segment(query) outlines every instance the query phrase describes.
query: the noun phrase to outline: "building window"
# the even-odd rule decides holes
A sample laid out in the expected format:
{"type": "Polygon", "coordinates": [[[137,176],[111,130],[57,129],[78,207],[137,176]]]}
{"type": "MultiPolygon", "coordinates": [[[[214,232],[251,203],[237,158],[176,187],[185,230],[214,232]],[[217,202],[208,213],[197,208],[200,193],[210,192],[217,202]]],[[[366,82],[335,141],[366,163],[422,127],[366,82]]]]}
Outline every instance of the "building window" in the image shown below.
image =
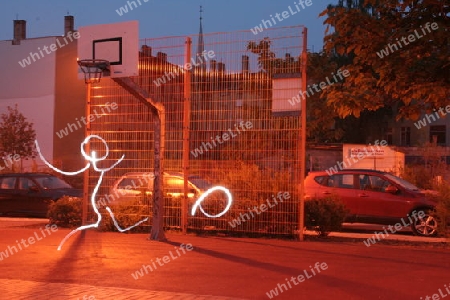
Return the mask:
{"type": "Polygon", "coordinates": [[[433,142],[435,138],[436,140],[437,145],[446,145],[446,126],[444,125],[439,125],[437,126],[430,126],[430,142],[433,142]]]}
{"type": "Polygon", "coordinates": [[[411,128],[409,127],[401,127],[401,141],[400,139],[401,146],[410,146],[411,144],[411,139],[410,141],[411,133],[411,128]]]}
{"type": "Polygon", "coordinates": [[[385,128],[384,133],[384,138],[386,141],[388,145],[392,145],[393,143],[393,132],[392,127],[388,127],[390,128],[385,128]]]}

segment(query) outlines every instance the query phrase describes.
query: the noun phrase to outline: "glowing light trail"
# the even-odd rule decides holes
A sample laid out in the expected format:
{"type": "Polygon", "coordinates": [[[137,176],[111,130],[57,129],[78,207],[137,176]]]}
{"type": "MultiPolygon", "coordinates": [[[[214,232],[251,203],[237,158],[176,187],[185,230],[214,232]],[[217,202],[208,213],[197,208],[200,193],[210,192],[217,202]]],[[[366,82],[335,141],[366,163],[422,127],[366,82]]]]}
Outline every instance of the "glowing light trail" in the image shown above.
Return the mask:
{"type": "Polygon", "coordinates": [[[209,189],[199,197],[193,206],[191,211],[191,215],[194,216],[197,208],[198,207],[202,213],[208,217],[212,218],[216,218],[221,216],[225,214],[230,208],[232,204],[232,196],[230,192],[227,188],[220,186],[216,186],[209,189]],[[204,211],[204,210],[201,205],[201,202],[210,194],[216,190],[220,190],[224,192],[227,196],[228,197],[228,201],[227,205],[224,210],[220,213],[216,215],[211,215],[204,211]]]}

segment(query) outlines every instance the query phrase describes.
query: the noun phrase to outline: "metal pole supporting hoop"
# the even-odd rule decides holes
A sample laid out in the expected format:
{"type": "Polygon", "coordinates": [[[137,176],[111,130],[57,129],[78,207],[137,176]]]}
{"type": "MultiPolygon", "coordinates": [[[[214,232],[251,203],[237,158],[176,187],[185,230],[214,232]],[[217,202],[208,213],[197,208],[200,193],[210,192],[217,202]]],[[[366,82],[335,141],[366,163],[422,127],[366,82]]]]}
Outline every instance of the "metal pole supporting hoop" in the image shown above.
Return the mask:
{"type": "Polygon", "coordinates": [[[110,76],[110,62],[106,60],[98,59],[85,59],[80,61],[79,59],[78,64],[85,75],[85,83],[99,83],[103,74],[105,76],[110,76]]]}

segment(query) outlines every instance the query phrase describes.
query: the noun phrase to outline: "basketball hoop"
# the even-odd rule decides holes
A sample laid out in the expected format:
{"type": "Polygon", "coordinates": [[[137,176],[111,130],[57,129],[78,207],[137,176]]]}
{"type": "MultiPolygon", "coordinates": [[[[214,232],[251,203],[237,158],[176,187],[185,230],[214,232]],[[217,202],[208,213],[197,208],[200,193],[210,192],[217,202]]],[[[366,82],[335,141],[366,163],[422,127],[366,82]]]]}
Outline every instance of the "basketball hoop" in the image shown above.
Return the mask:
{"type": "Polygon", "coordinates": [[[79,59],[78,64],[85,75],[85,83],[99,83],[101,79],[102,75],[109,76],[110,70],[110,62],[106,60],[98,59],[83,59],[85,60],[80,60],[79,59]]]}

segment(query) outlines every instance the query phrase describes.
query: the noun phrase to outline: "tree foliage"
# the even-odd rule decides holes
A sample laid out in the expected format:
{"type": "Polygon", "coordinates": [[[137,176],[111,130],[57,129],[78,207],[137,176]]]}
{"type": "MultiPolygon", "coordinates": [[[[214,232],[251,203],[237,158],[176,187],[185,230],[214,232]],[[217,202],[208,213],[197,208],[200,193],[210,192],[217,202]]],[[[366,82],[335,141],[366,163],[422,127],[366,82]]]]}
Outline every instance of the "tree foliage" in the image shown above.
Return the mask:
{"type": "Polygon", "coordinates": [[[33,157],[35,154],[34,141],[36,138],[36,134],[33,128],[33,123],[27,121],[23,114],[19,112],[17,104],[13,107],[7,106],[8,112],[4,113],[0,116],[0,150],[3,155],[11,155],[13,156],[17,154],[22,158],[33,157]]]}
{"type": "Polygon", "coordinates": [[[291,73],[297,73],[301,72],[300,66],[301,67],[299,58],[296,61],[294,57],[277,58],[274,52],[270,48],[272,43],[268,37],[266,37],[259,41],[260,42],[251,41],[247,43],[247,49],[254,54],[258,55],[258,65],[260,69],[270,74],[291,73]]]}
{"type": "MultiPolygon", "coordinates": [[[[309,138],[319,142],[327,141],[332,142],[342,139],[345,132],[339,128],[335,128],[335,130],[329,130],[335,126],[335,121],[338,115],[332,106],[328,105],[326,99],[321,97],[321,93],[313,93],[307,99],[307,124],[307,134],[309,138]]],[[[301,61],[299,57],[295,58],[296,57],[277,58],[275,54],[271,49],[272,42],[267,37],[259,41],[251,41],[247,43],[247,49],[257,56],[258,65],[261,70],[269,75],[280,74],[301,73],[301,61]]],[[[338,69],[338,63],[330,56],[324,52],[314,53],[309,52],[307,56],[308,57],[307,68],[308,83],[319,83],[323,81],[338,69]]]]}
{"type": "MultiPolygon", "coordinates": [[[[307,133],[309,137],[317,142],[332,142],[340,140],[343,136],[344,132],[341,128],[336,128],[335,123],[338,116],[333,107],[328,105],[326,98],[321,97],[322,92],[320,93],[315,93],[307,98],[307,133]],[[336,130],[329,130],[333,128],[336,130]]],[[[338,64],[324,52],[318,53],[308,53],[307,72],[308,82],[318,84],[323,81],[328,77],[331,78],[331,74],[337,70],[338,64]]]]}
{"type": "Polygon", "coordinates": [[[334,31],[325,37],[325,49],[328,54],[339,57],[345,64],[351,75],[342,86],[331,86],[323,95],[327,100],[327,104],[335,109],[341,118],[351,115],[359,117],[363,110],[375,111],[384,107],[391,107],[398,110],[397,118],[417,119],[423,110],[427,111],[447,105],[450,98],[450,17],[450,6],[447,1],[431,0],[381,0],[351,1],[339,1],[337,6],[329,6],[321,15],[328,15],[324,23],[328,25],[327,32],[333,27],[334,31]],[[424,28],[428,22],[437,24],[438,29],[429,31],[424,28]],[[416,31],[421,37],[409,42],[408,37],[416,31]],[[382,49],[390,50],[389,54],[382,57],[379,54],[382,49]],[[405,37],[408,44],[402,42],[405,37]],[[426,30],[426,35],[422,30],[426,30]]]}

